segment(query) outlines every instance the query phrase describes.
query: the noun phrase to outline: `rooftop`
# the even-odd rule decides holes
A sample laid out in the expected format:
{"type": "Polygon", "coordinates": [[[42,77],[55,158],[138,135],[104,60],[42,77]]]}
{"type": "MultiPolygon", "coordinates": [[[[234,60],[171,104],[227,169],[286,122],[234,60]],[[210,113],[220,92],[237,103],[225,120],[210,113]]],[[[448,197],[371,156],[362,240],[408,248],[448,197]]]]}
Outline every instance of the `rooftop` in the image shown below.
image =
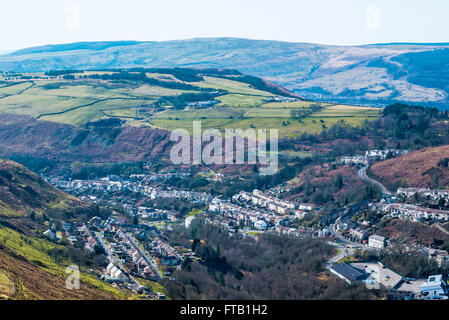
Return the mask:
{"type": "Polygon", "coordinates": [[[377,235],[372,235],[368,238],[370,239],[380,241],[385,241],[385,237],[377,235]]]}
{"type": "Polygon", "coordinates": [[[342,264],[335,264],[330,268],[345,278],[351,281],[359,279],[365,276],[366,275],[357,269],[345,263],[340,263],[342,264]]]}

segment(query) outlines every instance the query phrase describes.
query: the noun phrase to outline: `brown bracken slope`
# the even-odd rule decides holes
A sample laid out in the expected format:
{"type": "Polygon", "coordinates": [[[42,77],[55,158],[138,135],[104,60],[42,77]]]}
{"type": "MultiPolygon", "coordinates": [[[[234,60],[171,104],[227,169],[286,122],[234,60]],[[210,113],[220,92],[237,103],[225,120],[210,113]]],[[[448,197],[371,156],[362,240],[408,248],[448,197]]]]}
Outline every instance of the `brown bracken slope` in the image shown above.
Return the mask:
{"type": "Polygon", "coordinates": [[[445,249],[449,243],[449,235],[445,234],[434,225],[429,225],[419,222],[415,222],[396,219],[388,221],[380,228],[376,230],[376,234],[387,237],[391,240],[394,240],[400,243],[415,244],[419,244],[427,246],[430,246],[434,244],[436,239],[441,240],[441,243],[437,245],[439,249],[445,249]]]}
{"type": "Polygon", "coordinates": [[[398,187],[413,187],[436,188],[444,188],[449,187],[449,170],[448,166],[449,160],[449,145],[423,149],[411,152],[409,154],[396,158],[376,163],[370,168],[369,174],[384,183],[386,187],[393,191],[398,187]]]}
{"type": "Polygon", "coordinates": [[[26,116],[7,114],[2,114],[0,118],[0,156],[8,158],[12,155],[25,155],[42,158],[50,159],[57,162],[76,162],[107,163],[149,161],[169,155],[170,137],[170,132],[164,130],[124,126],[112,120],[95,122],[82,127],[76,127],[69,125],[46,121],[42,121],[26,116]]]}

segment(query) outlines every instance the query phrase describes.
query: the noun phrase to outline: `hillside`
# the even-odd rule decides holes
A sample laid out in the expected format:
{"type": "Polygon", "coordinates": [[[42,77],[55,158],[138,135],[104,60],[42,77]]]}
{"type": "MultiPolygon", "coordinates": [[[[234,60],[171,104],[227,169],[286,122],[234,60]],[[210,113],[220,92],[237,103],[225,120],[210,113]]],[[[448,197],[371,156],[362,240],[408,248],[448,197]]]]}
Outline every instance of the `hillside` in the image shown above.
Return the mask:
{"type": "MultiPolygon", "coordinates": [[[[123,127],[112,124],[107,126],[94,123],[86,127],[77,127],[70,125],[44,121],[39,121],[27,116],[11,115],[3,115],[0,119],[0,156],[7,157],[27,155],[59,162],[99,162],[103,163],[148,161],[157,158],[166,153],[169,145],[169,132],[147,128],[140,128],[129,126],[123,127]]],[[[52,165],[44,161],[40,165],[42,169],[52,165]]]]}
{"type": "Polygon", "coordinates": [[[402,187],[445,188],[449,187],[449,170],[448,166],[449,152],[449,145],[438,147],[430,148],[414,151],[400,157],[376,163],[370,168],[370,172],[377,177],[391,190],[395,190],[398,187],[402,187]]]}
{"type": "MultiPolygon", "coordinates": [[[[292,180],[288,182],[289,190],[286,195],[286,198],[291,201],[299,201],[323,205],[337,203],[343,204],[363,202],[371,191],[375,197],[374,191],[368,188],[368,184],[358,177],[356,169],[348,165],[335,167],[331,165],[326,164],[324,165],[314,165],[309,167],[304,170],[296,177],[292,180]]],[[[312,215],[315,220],[320,217],[312,215]]]]}
{"type": "Polygon", "coordinates": [[[48,300],[77,299],[115,299],[124,297],[123,293],[108,285],[103,283],[96,277],[89,274],[82,268],[80,290],[70,290],[66,288],[66,266],[73,264],[73,260],[76,256],[70,253],[70,249],[62,243],[58,244],[45,239],[41,235],[48,226],[43,225],[41,213],[52,215],[56,212],[71,212],[77,208],[80,213],[87,210],[87,206],[75,198],[60,191],[46,182],[36,174],[16,163],[6,160],[0,160],[0,299],[43,299],[48,300]],[[30,216],[30,212],[35,212],[35,216],[30,216]]]}
{"type": "Polygon", "coordinates": [[[4,283],[9,286],[2,287],[0,281],[0,299],[5,298],[20,300],[62,300],[66,299],[75,300],[80,300],[84,299],[88,300],[97,299],[107,300],[110,299],[118,299],[114,295],[100,290],[90,285],[82,283],[80,290],[70,290],[65,287],[65,277],[61,269],[60,273],[40,267],[36,262],[29,261],[25,256],[16,253],[0,243],[0,273],[7,278],[10,283],[4,283]]]}
{"type": "Polygon", "coordinates": [[[84,266],[80,266],[80,288],[76,290],[71,290],[66,287],[67,272],[66,267],[74,264],[73,256],[69,255],[70,249],[62,244],[58,244],[37,236],[35,232],[40,234],[42,227],[35,223],[31,226],[32,222],[29,218],[0,219],[0,299],[29,300],[58,300],[71,299],[75,300],[92,299],[106,300],[122,298],[126,298],[129,293],[121,291],[103,282],[94,275],[90,274],[84,266]],[[63,255],[56,260],[55,252],[59,252],[63,255]],[[38,227],[40,231],[28,228],[38,227]],[[28,224],[26,228],[21,227],[28,224]]]}
{"type": "Polygon", "coordinates": [[[0,159],[0,216],[19,216],[28,215],[32,212],[41,212],[47,208],[66,208],[70,206],[80,206],[81,204],[78,200],[56,189],[46,182],[36,174],[28,170],[24,167],[14,162],[0,159]]]}
{"type": "Polygon", "coordinates": [[[397,219],[395,220],[391,220],[381,223],[381,227],[376,228],[376,234],[386,237],[391,240],[398,241],[399,243],[422,244],[428,247],[432,246],[432,245],[439,249],[443,250],[449,248],[449,236],[433,225],[428,225],[423,223],[397,219]]]}
{"type": "Polygon", "coordinates": [[[449,49],[447,44],[413,44],[405,43],[356,46],[334,46],[300,43],[232,38],[206,38],[161,42],[101,42],[52,45],[25,49],[0,56],[0,70],[23,72],[44,71],[62,69],[79,69],[84,70],[118,68],[149,67],[229,68],[270,80],[310,99],[329,101],[341,103],[366,103],[374,105],[384,105],[397,101],[444,104],[448,99],[447,77],[449,65],[449,49]]]}
{"type": "MultiPolygon", "coordinates": [[[[201,120],[202,128],[237,129],[259,128],[264,129],[274,128],[279,130],[280,137],[291,136],[298,136],[304,133],[318,133],[343,121],[348,125],[359,126],[367,119],[372,120],[377,119],[381,108],[360,107],[348,105],[337,105],[308,101],[284,88],[260,78],[242,74],[238,71],[225,69],[152,68],[144,69],[109,70],[97,71],[53,71],[45,73],[33,73],[3,74],[0,78],[0,113],[28,115],[37,119],[68,124],[83,128],[83,133],[76,139],[74,147],[88,136],[86,129],[92,128],[92,123],[105,120],[119,120],[128,127],[174,130],[179,128],[191,131],[193,121],[201,120]]],[[[125,131],[125,127],[118,123],[110,133],[108,140],[119,137],[121,132],[125,131]]]]}

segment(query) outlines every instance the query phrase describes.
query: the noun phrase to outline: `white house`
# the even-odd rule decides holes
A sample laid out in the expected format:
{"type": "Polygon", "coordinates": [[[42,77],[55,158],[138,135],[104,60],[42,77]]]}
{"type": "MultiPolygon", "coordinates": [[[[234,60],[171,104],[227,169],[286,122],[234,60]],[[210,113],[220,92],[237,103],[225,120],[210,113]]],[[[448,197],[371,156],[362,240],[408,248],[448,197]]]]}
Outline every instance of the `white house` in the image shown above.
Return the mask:
{"type": "Polygon", "coordinates": [[[43,233],[43,235],[52,240],[56,239],[56,234],[51,230],[49,229],[43,233]]]}
{"type": "Polygon", "coordinates": [[[262,230],[266,229],[268,225],[267,224],[266,222],[262,220],[257,220],[259,221],[254,222],[254,228],[261,230],[262,230]]]}
{"type": "Polygon", "coordinates": [[[128,281],[128,276],[113,264],[111,262],[106,268],[106,270],[109,276],[110,276],[121,281],[128,281]]]}
{"type": "Polygon", "coordinates": [[[385,247],[386,240],[385,237],[384,237],[377,235],[371,235],[368,239],[368,246],[373,248],[382,249],[385,247]]]}
{"type": "Polygon", "coordinates": [[[196,216],[189,216],[185,218],[185,228],[189,228],[190,225],[193,219],[194,221],[195,217],[196,216]]]}

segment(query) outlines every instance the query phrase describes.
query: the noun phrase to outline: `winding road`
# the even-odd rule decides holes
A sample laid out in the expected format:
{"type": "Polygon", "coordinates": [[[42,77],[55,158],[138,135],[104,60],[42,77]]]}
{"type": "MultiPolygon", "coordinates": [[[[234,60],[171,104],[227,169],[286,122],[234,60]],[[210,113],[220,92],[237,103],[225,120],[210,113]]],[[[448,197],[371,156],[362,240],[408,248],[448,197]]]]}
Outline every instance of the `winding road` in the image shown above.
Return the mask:
{"type": "MultiPolygon", "coordinates": [[[[353,255],[357,249],[362,250],[371,250],[375,251],[376,250],[365,245],[359,243],[353,242],[343,237],[336,229],[337,224],[339,223],[343,216],[339,216],[333,225],[332,223],[329,229],[332,235],[337,239],[343,243],[341,244],[334,242],[329,242],[329,244],[339,250],[338,254],[331,258],[327,262],[327,267],[329,268],[335,263],[343,259],[344,257],[353,255]]],[[[377,186],[381,191],[384,198],[392,197],[392,193],[381,183],[367,176],[366,172],[369,166],[365,166],[357,171],[357,175],[362,179],[368,182],[377,186]]]]}
{"type": "Polygon", "coordinates": [[[336,263],[341,260],[347,256],[349,256],[354,255],[355,251],[355,249],[350,247],[341,245],[334,242],[329,241],[328,244],[336,248],[339,252],[334,256],[327,261],[328,268],[329,267],[330,267],[335,263],[336,263]]]}
{"type": "Polygon", "coordinates": [[[392,193],[381,183],[371,178],[366,175],[366,172],[369,166],[367,166],[358,170],[357,175],[362,179],[366,181],[375,185],[380,188],[383,196],[386,197],[391,197],[392,195],[392,193]]]}

